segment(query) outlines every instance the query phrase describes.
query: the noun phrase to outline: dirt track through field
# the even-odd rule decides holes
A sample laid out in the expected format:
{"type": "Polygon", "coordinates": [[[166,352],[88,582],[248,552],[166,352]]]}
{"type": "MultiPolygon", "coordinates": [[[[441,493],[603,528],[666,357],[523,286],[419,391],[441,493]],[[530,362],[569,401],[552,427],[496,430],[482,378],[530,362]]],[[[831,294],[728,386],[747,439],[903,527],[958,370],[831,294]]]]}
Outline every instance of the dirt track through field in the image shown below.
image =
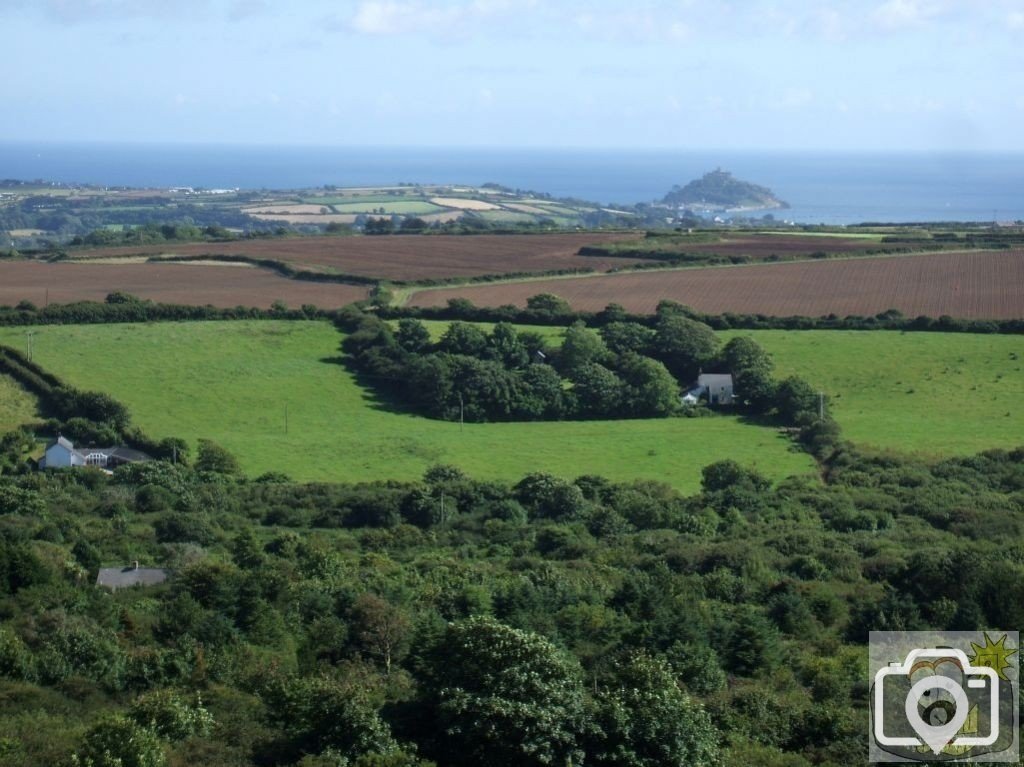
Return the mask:
{"type": "Polygon", "coordinates": [[[619,303],[631,312],[651,313],[661,299],[671,299],[708,313],[755,313],[778,316],[872,315],[894,307],[908,316],[952,316],[962,318],[1004,319],[1024,317],[1024,250],[953,253],[949,252],[909,256],[797,262],[718,268],[646,271],[617,275],[470,286],[417,292],[409,302],[416,306],[444,306],[449,298],[464,297],[481,306],[524,305],[528,297],[541,293],[553,293],[566,299],[578,310],[599,310],[610,303],[619,303]]]}
{"type": "Polygon", "coordinates": [[[24,299],[42,307],[47,299],[52,303],[66,303],[85,300],[103,301],[108,294],[118,291],[159,302],[193,305],[213,305],[218,307],[251,306],[269,308],[274,301],[282,300],[290,307],[297,308],[303,304],[312,304],[322,308],[335,308],[365,298],[368,290],[362,286],[290,280],[263,269],[241,269],[230,266],[206,266],[175,264],[134,263],[122,265],[76,263],[0,262],[0,305],[15,305],[24,299]]]}

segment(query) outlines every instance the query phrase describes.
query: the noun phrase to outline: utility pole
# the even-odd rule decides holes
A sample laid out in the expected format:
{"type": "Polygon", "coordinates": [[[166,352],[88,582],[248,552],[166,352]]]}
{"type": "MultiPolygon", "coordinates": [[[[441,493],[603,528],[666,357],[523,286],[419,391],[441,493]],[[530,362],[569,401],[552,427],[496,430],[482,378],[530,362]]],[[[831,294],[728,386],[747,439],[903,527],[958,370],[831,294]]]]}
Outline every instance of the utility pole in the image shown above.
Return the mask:
{"type": "Polygon", "coordinates": [[[34,331],[26,331],[27,347],[27,353],[28,361],[31,362],[33,358],[33,341],[34,331]]]}
{"type": "Polygon", "coordinates": [[[819,420],[824,421],[824,395],[823,391],[818,393],[819,401],[819,420]]]}

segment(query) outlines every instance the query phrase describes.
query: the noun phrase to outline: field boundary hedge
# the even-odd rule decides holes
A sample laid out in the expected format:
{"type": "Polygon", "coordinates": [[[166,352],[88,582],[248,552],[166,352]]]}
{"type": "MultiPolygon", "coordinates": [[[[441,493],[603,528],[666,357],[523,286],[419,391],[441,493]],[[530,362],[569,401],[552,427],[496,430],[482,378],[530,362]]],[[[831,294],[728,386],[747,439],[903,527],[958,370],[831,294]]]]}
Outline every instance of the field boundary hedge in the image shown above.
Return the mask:
{"type": "MultiPolygon", "coordinates": [[[[21,305],[17,307],[0,306],[0,326],[20,326],[178,321],[284,320],[336,320],[343,310],[325,310],[313,305],[303,305],[300,309],[244,307],[224,308],[148,302],[128,295],[111,294],[106,303],[86,302],[50,305],[44,308],[21,305]]],[[[945,332],[999,334],[1024,334],[1024,318],[1004,320],[981,320],[959,319],[944,315],[937,318],[922,316],[908,318],[895,309],[871,316],[776,316],[727,313],[708,315],[679,304],[679,311],[687,317],[707,324],[716,330],[742,329],[757,330],[881,330],[915,332],[945,332]]],[[[375,310],[384,319],[412,318],[438,320],[460,320],[474,322],[507,322],[548,326],[567,325],[580,320],[592,327],[600,327],[611,322],[625,320],[651,325],[656,321],[656,314],[631,314],[613,304],[599,312],[573,311],[555,313],[512,306],[496,307],[479,307],[464,299],[452,299],[446,307],[381,306],[375,310]]],[[[367,306],[371,299],[349,305],[367,306]]]]}
{"type": "MultiPolygon", "coordinates": [[[[682,305],[681,312],[689,318],[707,324],[716,330],[742,329],[763,330],[881,330],[999,334],[1024,334],[1024,318],[1007,320],[981,320],[959,319],[943,315],[938,318],[923,316],[908,318],[897,310],[891,310],[872,316],[845,316],[828,315],[819,317],[796,316],[784,317],[728,313],[707,315],[682,305]]],[[[390,319],[407,317],[436,320],[454,320],[546,325],[567,325],[579,320],[592,327],[600,327],[611,322],[625,320],[653,326],[657,314],[633,314],[612,305],[599,312],[576,311],[556,313],[512,306],[494,307],[478,307],[465,299],[452,299],[446,307],[389,306],[380,310],[381,316],[390,319]]]]}
{"type": "MultiPolygon", "coordinates": [[[[401,287],[431,287],[454,286],[477,283],[485,283],[508,280],[593,274],[596,270],[589,267],[545,270],[540,271],[499,273],[464,277],[430,278],[419,280],[399,280],[342,273],[329,273],[298,269],[285,262],[272,259],[263,259],[240,255],[224,255],[210,254],[204,255],[153,257],[147,258],[150,263],[172,262],[217,261],[231,263],[245,263],[273,271],[286,278],[305,281],[377,286],[383,284],[401,287]]],[[[80,261],[87,262],[87,258],[80,261]]]]}

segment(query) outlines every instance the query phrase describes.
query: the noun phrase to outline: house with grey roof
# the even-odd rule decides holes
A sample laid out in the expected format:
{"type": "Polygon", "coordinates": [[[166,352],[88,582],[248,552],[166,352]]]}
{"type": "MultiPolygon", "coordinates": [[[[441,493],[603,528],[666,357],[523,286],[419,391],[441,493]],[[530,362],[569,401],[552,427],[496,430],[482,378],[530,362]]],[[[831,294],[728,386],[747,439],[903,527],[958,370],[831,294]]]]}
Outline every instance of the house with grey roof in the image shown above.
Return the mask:
{"type": "Polygon", "coordinates": [[[98,574],[96,584],[114,590],[136,586],[152,586],[165,582],[169,576],[169,572],[161,568],[141,568],[137,560],[127,567],[101,568],[98,574]]]}
{"type": "Polygon", "coordinates": [[[89,466],[108,470],[124,464],[148,461],[153,459],[145,453],[124,446],[106,447],[76,448],[72,442],[61,435],[46,448],[44,457],[39,462],[39,469],[72,468],[89,466]]]}
{"type": "Polygon", "coordinates": [[[681,397],[684,405],[695,405],[702,397],[706,398],[709,405],[730,405],[734,404],[733,378],[731,374],[700,374],[696,383],[681,397]]]}

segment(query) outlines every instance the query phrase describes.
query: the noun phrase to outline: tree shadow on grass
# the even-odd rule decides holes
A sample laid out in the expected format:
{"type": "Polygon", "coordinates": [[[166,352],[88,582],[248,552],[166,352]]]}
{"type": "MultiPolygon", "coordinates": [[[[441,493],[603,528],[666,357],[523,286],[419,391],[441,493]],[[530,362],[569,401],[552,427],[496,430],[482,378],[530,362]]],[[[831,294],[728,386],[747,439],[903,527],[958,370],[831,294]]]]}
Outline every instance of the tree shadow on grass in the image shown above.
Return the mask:
{"type": "Polygon", "coordinates": [[[346,357],[339,355],[320,358],[320,362],[341,367],[352,376],[361,393],[364,403],[373,410],[406,415],[416,415],[425,417],[422,412],[415,407],[403,401],[394,389],[394,383],[355,369],[346,357]]]}
{"type": "Polygon", "coordinates": [[[799,428],[787,424],[776,415],[752,414],[738,414],[738,420],[740,424],[770,429],[786,437],[790,441],[789,452],[798,453],[803,453],[807,452],[797,439],[799,428]]]}

